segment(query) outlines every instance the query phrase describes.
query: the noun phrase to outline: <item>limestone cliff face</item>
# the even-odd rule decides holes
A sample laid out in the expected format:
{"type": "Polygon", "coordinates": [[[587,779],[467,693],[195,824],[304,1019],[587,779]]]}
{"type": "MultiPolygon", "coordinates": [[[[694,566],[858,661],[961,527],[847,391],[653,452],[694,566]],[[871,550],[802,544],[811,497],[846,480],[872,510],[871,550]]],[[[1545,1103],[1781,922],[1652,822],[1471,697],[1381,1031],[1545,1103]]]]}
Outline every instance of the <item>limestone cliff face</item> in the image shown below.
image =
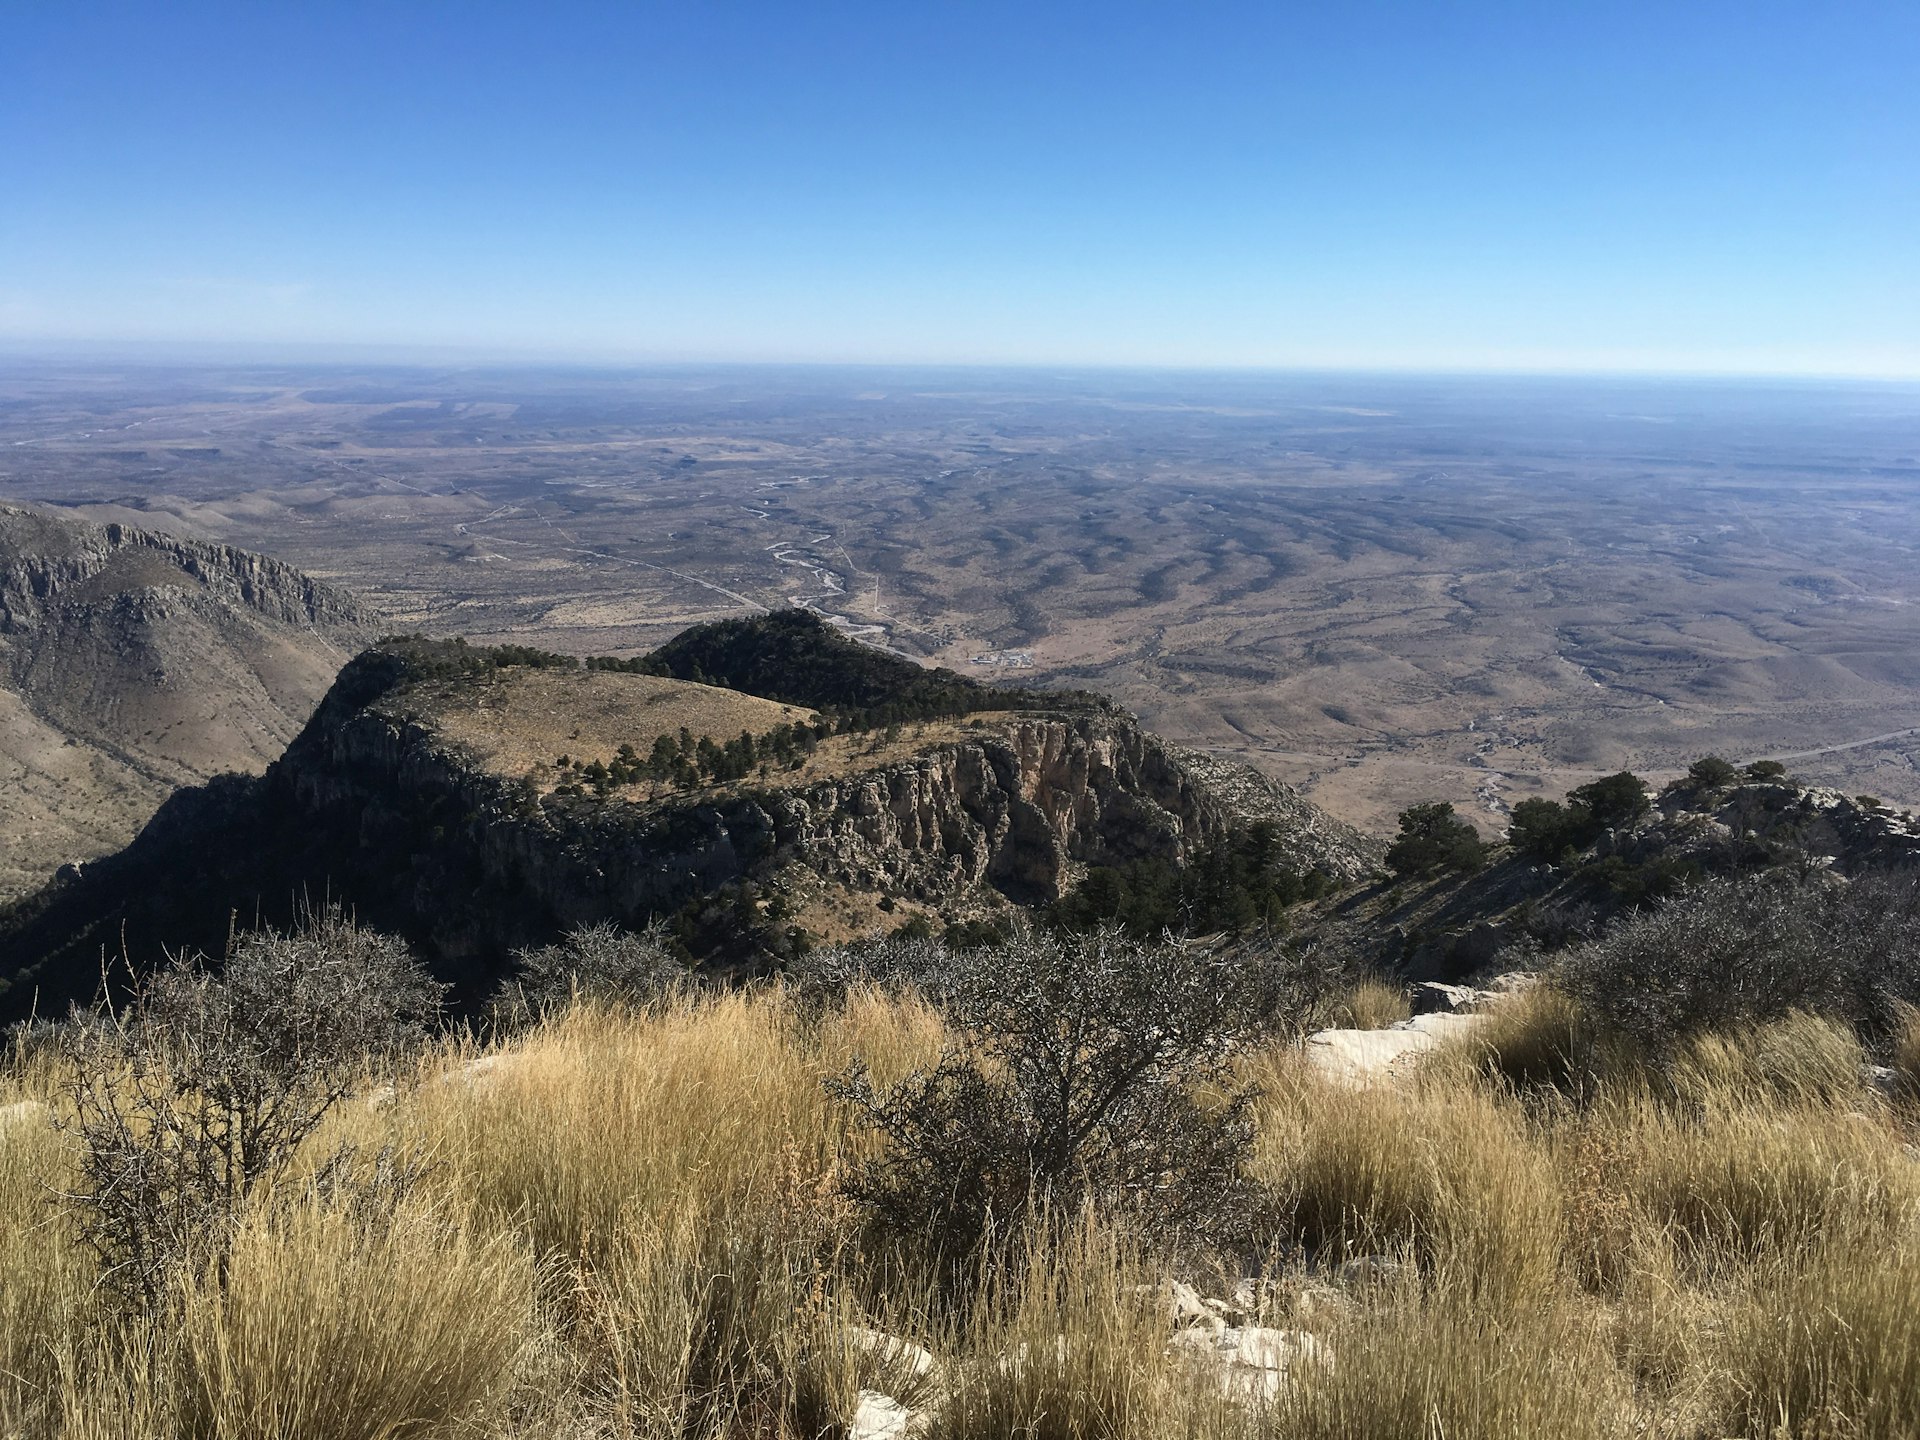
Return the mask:
{"type": "MultiPolygon", "coordinates": [[[[630,923],[745,877],[766,883],[799,866],[831,884],[939,903],[987,886],[1023,903],[1059,898],[1086,866],[1149,857],[1182,859],[1244,818],[1167,746],[1118,713],[1013,713],[908,759],[784,789],[747,789],[649,806],[549,796],[537,801],[511,782],[479,770],[425,727],[371,708],[341,715],[325,709],[272,775],[304,822],[345,835],[407,889],[414,914],[433,917],[435,947],[448,957],[496,947],[502,935],[607,919],[630,923]]],[[[1337,836],[1330,831],[1312,842],[1313,862],[1345,879],[1363,872],[1370,861],[1360,837],[1337,836]]]]}
{"type": "Polygon", "coordinates": [[[802,941],[797,926],[847,935],[899,924],[898,906],[964,918],[1011,902],[1048,902],[1074,887],[1088,866],[1151,858],[1184,862],[1247,821],[1273,821],[1280,857],[1349,880],[1372,869],[1374,847],[1284,789],[1240,769],[1175,750],[1096,697],[1030,695],[1031,708],[952,713],[906,740],[890,721],[790,752],[798,767],[751,780],[659,795],[629,781],[601,797],[555,786],[557,736],[608,749],[671,733],[649,704],[705,706],[733,691],[656,676],[613,699],[594,671],[555,666],[551,685],[501,678],[495,658],[451,643],[411,642],[371,648],[344,667],[309,720],[263,776],[223,775],[175,792],[126,848],[64,872],[0,919],[0,1020],[90,995],[103,946],[143,966],[188,947],[219,954],[232,915],[283,925],[301,903],[329,897],[350,905],[365,924],[404,935],[466,1002],[480,1003],[520,948],[548,943],[565,928],[606,920],[631,927],[671,917],[691,953],[728,968],[780,962],[802,941]]]}
{"type": "Polygon", "coordinates": [[[191,540],[117,524],[97,525],[0,505],[0,633],[24,633],[44,624],[60,610],[97,604],[166,605],[199,592],[218,603],[291,625],[353,630],[365,623],[366,616],[349,596],[278,560],[232,547],[191,540]]]}

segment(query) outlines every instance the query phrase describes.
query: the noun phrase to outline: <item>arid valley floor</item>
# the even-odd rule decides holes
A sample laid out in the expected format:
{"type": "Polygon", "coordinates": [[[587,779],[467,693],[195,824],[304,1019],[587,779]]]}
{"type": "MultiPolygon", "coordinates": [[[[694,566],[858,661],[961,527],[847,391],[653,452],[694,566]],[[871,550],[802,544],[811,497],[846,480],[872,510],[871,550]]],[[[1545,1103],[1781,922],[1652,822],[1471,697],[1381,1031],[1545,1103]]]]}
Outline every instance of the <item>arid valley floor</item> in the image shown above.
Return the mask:
{"type": "Polygon", "coordinates": [[[1628,765],[1656,777],[1703,753],[1787,757],[1805,779],[1920,805],[1920,391],[1899,386],[838,369],[647,371],[142,366],[0,361],[0,496],[263,551],[358,593],[392,629],[520,641],[581,653],[635,653],[693,622],[799,601],[840,617],[878,643],[967,672],[1105,690],[1169,738],[1243,756],[1351,822],[1379,831],[1409,802],[1447,797],[1492,831],[1510,803],[1628,765]]]}

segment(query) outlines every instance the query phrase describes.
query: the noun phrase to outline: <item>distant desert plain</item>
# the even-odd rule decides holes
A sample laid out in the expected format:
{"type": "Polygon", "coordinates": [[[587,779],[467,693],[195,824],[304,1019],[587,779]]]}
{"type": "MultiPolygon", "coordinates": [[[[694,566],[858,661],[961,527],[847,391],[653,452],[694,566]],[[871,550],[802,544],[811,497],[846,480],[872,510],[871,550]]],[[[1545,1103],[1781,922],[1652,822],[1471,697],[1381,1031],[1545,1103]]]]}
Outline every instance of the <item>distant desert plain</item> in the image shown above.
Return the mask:
{"type": "Polygon", "coordinates": [[[615,370],[96,363],[0,360],[0,496],[262,551],[355,592],[390,630],[528,643],[583,654],[634,654],[699,621],[796,603],[818,608],[874,643],[976,676],[1104,690],[1172,740],[1245,758],[1348,821],[1380,832],[1411,802],[1447,798],[1493,834],[1511,803],[1627,766],[1658,779],[1701,754],[1784,758],[1802,778],[1914,807],[1920,790],[1920,388],[1888,384],[806,368],[615,370]]]}

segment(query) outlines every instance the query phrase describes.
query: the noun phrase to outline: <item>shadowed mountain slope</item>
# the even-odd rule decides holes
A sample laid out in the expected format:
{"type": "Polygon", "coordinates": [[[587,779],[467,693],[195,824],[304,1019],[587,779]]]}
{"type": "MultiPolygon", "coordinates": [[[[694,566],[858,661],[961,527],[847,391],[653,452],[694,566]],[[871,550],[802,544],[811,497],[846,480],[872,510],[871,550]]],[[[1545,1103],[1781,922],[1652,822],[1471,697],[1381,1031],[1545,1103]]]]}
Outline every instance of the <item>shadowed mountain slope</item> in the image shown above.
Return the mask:
{"type": "Polygon", "coordinates": [[[1379,967],[1419,980],[1459,981],[1521,963],[1534,945],[1551,950],[1601,933],[1621,917],[1657,906],[1705,877],[1806,876],[1851,877],[1920,868],[1920,822],[1871,798],[1804,784],[1777,767],[1733,772],[1720,784],[1706,785],[1683,779],[1648,794],[1639,813],[1578,828],[1545,844],[1506,843],[1489,848],[1484,867],[1463,875],[1441,865],[1428,874],[1394,879],[1384,875],[1328,907],[1327,913],[1379,967]]]}
{"type": "MultiPolygon", "coordinates": [[[[1101,700],[951,683],[866,649],[811,619],[772,618],[807,641],[805,705],[764,650],[751,674],[776,697],[657,673],[710,637],[698,631],[637,662],[580,662],[534,651],[402,638],[383,643],[348,664],[307,727],[260,780],[229,777],[175,795],[127,850],[45,889],[0,918],[0,1014],[55,1010],[92,991],[103,946],[145,964],[165,945],[220,950],[230,919],[282,921],[301,899],[344,898],[370,923],[406,934],[469,997],[482,993],[514,948],[547,942],[565,927],[605,919],[630,927],[665,920],[691,957],[727,967],[775,965],[809,943],[892,929],[918,916],[950,923],[1060,899],[1090,867],[1156,860],[1178,865],[1254,819],[1274,823],[1279,786],[1246,777],[1260,813],[1244,816],[1217,769],[1197,766],[1101,700]]],[[[1344,881],[1368,873],[1374,852],[1360,836],[1303,806],[1274,842],[1284,862],[1344,881]]],[[[741,673],[703,660],[701,674],[741,673]]]]}
{"type": "Polygon", "coordinates": [[[125,844],[173,789],[228,771],[260,771],[296,735],[345,659],[367,637],[366,617],[353,599],[267,556],[117,525],[94,525],[44,510],[0,506],[0,899],[33,888],[69,862],[84,861],[125,844]]]}

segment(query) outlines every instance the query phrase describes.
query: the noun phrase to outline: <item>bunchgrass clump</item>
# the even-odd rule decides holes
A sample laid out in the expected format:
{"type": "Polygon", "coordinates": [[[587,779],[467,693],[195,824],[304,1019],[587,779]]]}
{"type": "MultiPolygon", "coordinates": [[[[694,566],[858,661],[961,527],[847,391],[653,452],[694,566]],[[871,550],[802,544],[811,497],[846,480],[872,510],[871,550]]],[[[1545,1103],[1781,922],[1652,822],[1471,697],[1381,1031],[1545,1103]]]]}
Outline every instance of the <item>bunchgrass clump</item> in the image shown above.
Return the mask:
{"type": "Polygon", "coordinates": [[[1536,1440],[1608,1440],[1634,1432],[1631,1388],[1609,1357],[1601,1328],[1577,1308],[1540,1301],[1516,1308],[1476,1305],[1473,1277],[1441,1269],[1421,1284],[1392,1288],[1370,1310],[1332,1332],[1335,1363],[1306,1371],[1273,1408],[1265,1434],[1290,1440],[1536,1440]]]}
{"type": "Polygon", "coordinates": [[[52,1201],[74,1184],[71,1144],[51,1127],[49,1108],[39,1099],[16,1091],[0,1096],[0,1434],[32,1434],[46,1426],[59,1389],[61,1351],[88,1322],[94,1308],[91,1293],[98,1273],[78,1236],[71,1214],[52,1201]]]}
{"type": "Polygon", "coordinates": [[[1355,983],[1337,1003],[1336,1013],[1329,1017],[1331,1023],[1357,1029],[1383,1029],[1412,1017],[1411,1005],[1404,986],[1392,984],[1377,978],[1366,978],[1355,983]]]}
{"type": "Polygon", "coordinates": [[[1907,1104],[1920,1103],[1920,1007],[1903,1003],[1897,1008],[1895,1023],[1889,1046],[1889,1064],[1894,1074],[1896,1094],[1907,1104]]]}
{"type": "Polygon", "coordinates": [[[1537,983],[1507,995],[1489,1012],[1479,1017],[1474,1030],[1443,1045],[1442,1064],[1450,1062],[1521,1088],[1548,1087],[1572,1091],[1588,1081],[1598,1060],[1597,1042],[1577,1003],[1553,984],[1537,983]]]}
{"type": "Polygon", "coordinates": [[[1910,1227],[1890,1241],[1884,1233],[1854,1234],[1844,1225],[1806,1253],[1781,1257],[1752,1274],[1728,1308],[1712,1348],[1720,1374],[1719,1433],[1782,1436],[1819,1440],[1834,1436],[1889,1440],[1920,1434],[1920,1308],[1920,1236],[1910,1227]]]}
{"type": "Polygon", "coordinates": [[[236,1234],[222,1272],[193,1278],[180,1296],[181,1368],[176,1407],[179,1433],[215,1440],[383,1440],[444,1435],[499,1422],[530,1326],[534,1268],[524,1245],[504,1236],[480,1241],[452,1217],[413,1205],[369,1223],[337,1207],[311,1203],[248,1223],[236,1234]]]}
{"type": "Polygon", "coordinates": [[[1251,1171],[1274,1197],[1289,1241],[1326,1266],[1357,1257],[1410,1255],[1425,1266],[1444,1268],[1495,1305],[1543,1294],[1553,1284],[1561,1246],[1561,1210],[1556,1176],[1545,1152],[1529,1137],[1527,1117],[1517,1104],[1467,1077],[1437,1073],[1419,1085],[1357,1089],[1314,1070],[1289,1051],[1263,1055],[1250,1069],[1259,1098],[1258,1133],[1251,1171]]]}

